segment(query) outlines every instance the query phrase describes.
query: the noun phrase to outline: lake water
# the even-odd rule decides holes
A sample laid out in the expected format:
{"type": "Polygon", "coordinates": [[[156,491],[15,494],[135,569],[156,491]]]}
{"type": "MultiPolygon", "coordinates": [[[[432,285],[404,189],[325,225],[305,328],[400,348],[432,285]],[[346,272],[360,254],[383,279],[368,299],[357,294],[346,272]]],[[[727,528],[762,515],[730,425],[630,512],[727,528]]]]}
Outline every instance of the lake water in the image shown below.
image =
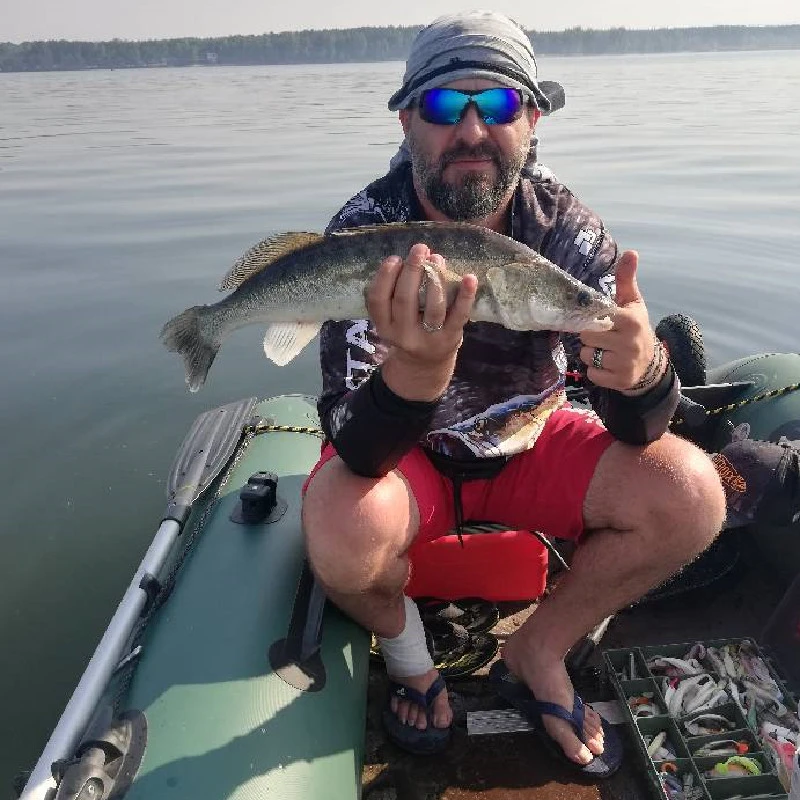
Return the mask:
{"type": "MultiPolygon", "coordinates": [[[[176,449],[197,412],[243,396],[318,390],[315,347],[285,369],[264,361],[256,328],[240,331],[223,349],[201,394],[186,393],[181,364],[157,340],[161,324],[184,306],[216,300],[216,283],[239,253],[263,236],[286,230],[321,230],[341,203],[385,170],[399,140],[399,124],[384,105],[402,73],[402,64],[213,68],[0,75],[0,508],[0,797],[16,771],[34,763],[153,534],[164,504],[164,478],[176,449]]],[[[639,280],[654,322],[666,313],[687,312],[700,323],[712,365],[756,352],[797,350],[800,255],[800,51],[542,59],[542,76],[564,82],[567,108],[540,123],[541,157],[580,197],[597,209],[620,244],[641,251],[639,280]]]]}

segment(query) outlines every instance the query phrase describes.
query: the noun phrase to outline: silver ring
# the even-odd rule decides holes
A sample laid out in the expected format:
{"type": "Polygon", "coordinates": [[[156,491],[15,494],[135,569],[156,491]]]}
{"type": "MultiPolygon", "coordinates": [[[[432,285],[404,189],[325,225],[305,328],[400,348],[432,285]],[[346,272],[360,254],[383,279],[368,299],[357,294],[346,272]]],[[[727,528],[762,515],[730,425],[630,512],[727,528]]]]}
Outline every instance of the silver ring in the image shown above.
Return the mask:
{"type": "Polygon", "coordinates": [[[592,366],[599,370],[604,369],[602,365],[604,352],[603,348],[598,347],[594,348],[594,352],[592,360],[592,366]]]}
{"type": "Polygon", "coordinates": [[[434,333],[442,330],[444,326],[443,322],[436,326],[431,325],[424,320],[422,320],[421,325],[424,330],[429,333],[434,333]]]}

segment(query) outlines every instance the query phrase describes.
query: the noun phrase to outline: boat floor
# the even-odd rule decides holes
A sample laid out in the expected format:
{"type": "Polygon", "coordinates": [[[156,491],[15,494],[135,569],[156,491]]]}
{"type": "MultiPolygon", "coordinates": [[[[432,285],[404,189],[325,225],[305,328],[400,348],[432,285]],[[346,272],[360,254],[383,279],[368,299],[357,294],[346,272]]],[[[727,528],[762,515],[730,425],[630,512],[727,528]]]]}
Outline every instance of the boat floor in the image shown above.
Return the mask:
{"type": "MultiPolygon", "coordinates": [[[[598,784],[586,783],[546,754],[531,732],[468,737],[466,730],[466,712],[507,707],[488,689],[487,666],[468,678],[448,683],[456,715],[453,742],[444,754],[419,758],[403,752],[387,740],[381,727],[381,712],[386,700],[386,676],[382,665],[371,664],[362,800],[556,800],[601,798],[605,800],[628,800],[652,797],[626,732],[626,759],[616,776],[598,784]]],[[[735,637],[758,637],[787,587],[757,554],[752,539],[740,535],[738,564],[721,579],[706,587],[651,604],[637,605],[616,615],[589,665],[599,666],[602,660],[599,649],[735,637]]],[[[535,604],[502,604],[500,620],[494,631],[501,642],[521,625],[530,613],[535,613],[535,604]]],[[[586,701],[611,700],[608,687],[596,679],[577,686],[586,701]]]]}

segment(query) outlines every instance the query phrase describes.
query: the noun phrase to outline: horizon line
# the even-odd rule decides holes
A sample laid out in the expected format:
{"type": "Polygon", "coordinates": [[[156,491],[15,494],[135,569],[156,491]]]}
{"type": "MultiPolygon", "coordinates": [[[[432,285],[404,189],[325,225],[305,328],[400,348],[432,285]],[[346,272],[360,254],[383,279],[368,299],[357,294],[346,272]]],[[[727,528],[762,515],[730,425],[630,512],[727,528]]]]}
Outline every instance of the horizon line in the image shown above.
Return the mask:
{"type": "MultiPolygon", "coordinates": [[[[322,33],[330,31],[399,29],[411,29],[424,27],[428,23],[404,25],[366,25],[345,27],[313,28],[306,28],[247,34],[237,33],[206,35],[182,35],[129,39],[116,36],[102,39],[68,39],[64,38],[28,39],[16,42],[8,40],[0,41],[0,45],[9,45],[18,46],[50,42],[85,43],[97,44],[111,42],[121,42],[138,43],[192,39],[197,40],[209,40],[236,37],[246,38],[250,37],[275,36],[298,33],[322,33]]],[[[578,25],[556,30],[539,30],[522,26],[528,34],[543,35],[565,33],[574,31],[593,32],[604,32],[618,30],[637,32],[708,30],[716,28],[734,28],[755,29],[800,27],[800,22],[794,23],[773,23],[755,24],[717,23],[710,25],[643,27],[629,28],[623,25],[610,26],[605,28],[586,27],[578,25]]]]}

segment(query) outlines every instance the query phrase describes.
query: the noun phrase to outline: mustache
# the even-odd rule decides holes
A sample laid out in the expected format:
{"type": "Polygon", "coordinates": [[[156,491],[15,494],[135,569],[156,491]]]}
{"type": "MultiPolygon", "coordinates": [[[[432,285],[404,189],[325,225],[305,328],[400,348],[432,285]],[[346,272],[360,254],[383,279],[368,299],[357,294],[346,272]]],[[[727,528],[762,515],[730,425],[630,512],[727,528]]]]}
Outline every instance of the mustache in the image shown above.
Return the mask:
{"type": "Polygon", "coordinates": [[[458,160],[465,159],[490,159],[498,168],[502,167],[502,159],[497,149],[492,145],[488,143],[484,143],[474,147],[463,145],[454,147],[443,154],[440,159],[440,166],[442,170],[451,163],[458,160]]]}

